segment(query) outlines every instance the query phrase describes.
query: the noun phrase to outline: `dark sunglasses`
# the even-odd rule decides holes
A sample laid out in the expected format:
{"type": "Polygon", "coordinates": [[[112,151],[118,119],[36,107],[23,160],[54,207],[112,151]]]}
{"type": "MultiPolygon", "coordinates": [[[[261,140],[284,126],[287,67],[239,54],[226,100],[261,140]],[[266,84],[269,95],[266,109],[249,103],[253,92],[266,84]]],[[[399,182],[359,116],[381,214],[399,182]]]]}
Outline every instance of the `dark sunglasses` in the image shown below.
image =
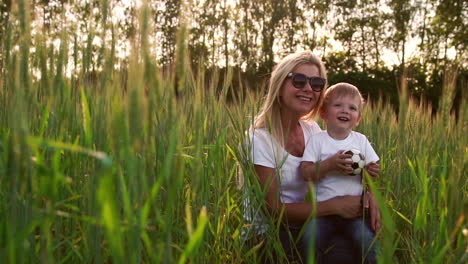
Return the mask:
{"type": "Polygon", "coordinates": [[[306,86],[307,81],[309,81],[309,83],[313,91],[318,92],[322,91],[325,87],[326,79],[319,77],[313,76],[315,77],[307,77],[306,75],[299,73],[290,72],[287,76],[287,78],[291,78],[292,82],[292,83],[295,88],[302,89],[306,86]]]}

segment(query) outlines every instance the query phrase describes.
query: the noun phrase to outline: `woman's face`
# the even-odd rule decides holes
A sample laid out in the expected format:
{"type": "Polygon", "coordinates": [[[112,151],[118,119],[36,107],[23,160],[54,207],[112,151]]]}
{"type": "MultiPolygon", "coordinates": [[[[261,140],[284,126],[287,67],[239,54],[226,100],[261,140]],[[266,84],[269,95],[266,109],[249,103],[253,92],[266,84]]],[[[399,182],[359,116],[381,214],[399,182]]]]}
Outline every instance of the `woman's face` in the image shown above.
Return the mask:
{"type": "MultiPolygon", "coordinates": [[[[303,88],[296,88],[292,83],[292,78],[286,78],[281,91],[281,107],[283,111],[286,110],[292,114],[302,116],[308,113],[315,107],[319,100],[321,92],[317,92],[313,91],[308,81],[303,88]]],[[[308,77],[320,77],[319,70],[317,66],[309,64],[304,64],[296,67],[292,72],[306,75],[308,77]]]]}

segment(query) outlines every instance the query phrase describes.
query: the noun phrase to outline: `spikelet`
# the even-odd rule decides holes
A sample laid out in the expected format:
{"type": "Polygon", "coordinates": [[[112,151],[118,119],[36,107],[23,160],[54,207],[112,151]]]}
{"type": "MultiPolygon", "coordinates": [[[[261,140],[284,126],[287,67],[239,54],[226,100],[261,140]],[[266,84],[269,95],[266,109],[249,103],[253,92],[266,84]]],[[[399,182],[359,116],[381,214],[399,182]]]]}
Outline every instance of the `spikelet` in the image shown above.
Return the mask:
{"type": "Polygon", "coordinates": [[[442,127],[447,128],[450,124],[450,111],[453,104],[457,79],[458,65],[454,64],[447,67],[444,74],[444,79],[443,90],[439,105],[440,109],[439,113],[442,120],[442,127]]]}
{"type": "Polygon", "coordinates": [[[174,91],[176,98],[180,97],[185,93],[186,85],[186,79],[188,58],[186,42],[187,36],[187,27],[185,24],[181,23],[178,30],[177,35],[176,48],[175,67],[174,74],[175,72],[174,81],[174,91]]]}

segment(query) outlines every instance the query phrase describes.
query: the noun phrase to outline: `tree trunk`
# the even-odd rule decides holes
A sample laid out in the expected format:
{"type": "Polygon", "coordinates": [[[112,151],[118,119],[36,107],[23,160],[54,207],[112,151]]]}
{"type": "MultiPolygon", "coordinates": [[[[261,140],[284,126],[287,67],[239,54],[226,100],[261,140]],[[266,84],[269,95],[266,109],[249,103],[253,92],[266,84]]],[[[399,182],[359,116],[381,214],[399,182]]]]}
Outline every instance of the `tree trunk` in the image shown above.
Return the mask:
{"type": "Polygon", "coordinates": [[[362,20],[360,23],[361,35],[361,48],[362,66],[362,70],[365,71],[367,67],[366,64],[366,41],[364,27],[362,20]]]}
{"type": "Polygon", "coordinates": [[[402,43],[402,56],[401,69],[403,70],[405,67],[405,48],[406,40],[404,39],[402,43]]]}
{"type": "Polygon", "coordinates": [[[314,22],[313,20],[311,24],[312,30],[312,38],[310,46],[310,50],[313,51],[315,49],[316,43],[316,22],[315,24],[316,11],[317,10],[313,9],[313,14],[314,22]]]}
{"type": "Polygon", "coordinates": [[[374,30],[373,28],[372,33],[375,46],[375,61],[376,59],[375,65],[375,69],[378,69],[380,61],[380,57],[379,46],[375,28],[374,30]]]}
{"type": "Polygon", "coordinates": [[[246,42],[245,45],[246,54],[241,54],[246,57],[244,58],[248,68],[250,65],[250,55],[249,48],[250,46],[248,30],[249,28],[248,24],[249,22],[248,14],[249,14],[247,6],[244,6],[244,38],[246,42]]]}
{"type": "Polygon", "coordinates": [[[9,19],[9,16],[11,8],[11,0],[4,0],[3,6],[1,6],[0,11],[0,15],[3,19],[0,23],[0,90],[2,86],[2,81],[4,78],[4,58],[6,54],[6,52],[4,49],[5,34],[7,31],[7,27],[9,19]]]}
{"type": "Polygon", "coordinates": [[[224,0],[223,23],[224,33],[224,46],[225,64],[225,70],[227,70],[229,62],[228,42],[228,31],[227,14],[228,16],[227,7],[227,2],[228,1],[224,0]]]}
{"type": "Polygon", "coordinates": [[[420,35],[421,41],[420,46],[421,52],[423,55],[422,57],[421,55],[422,61],[422,65],[424,73],[426,73],[427,65],[427,61],[425,58],[425,48],[426,50],[425,43],[426,24],[427,14],[427,7],[428,1],[426,1],[425,4],[424,8],[423,23],[422,31],[420,35]]]}

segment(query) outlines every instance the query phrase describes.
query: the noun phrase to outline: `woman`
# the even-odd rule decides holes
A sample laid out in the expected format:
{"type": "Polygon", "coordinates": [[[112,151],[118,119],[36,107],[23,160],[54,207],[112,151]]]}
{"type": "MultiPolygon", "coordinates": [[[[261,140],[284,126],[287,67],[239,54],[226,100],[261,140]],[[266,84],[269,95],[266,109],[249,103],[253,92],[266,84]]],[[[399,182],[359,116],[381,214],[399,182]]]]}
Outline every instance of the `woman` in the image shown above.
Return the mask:
{"type": "MultiPolygon", "coordinates": [[[[304,51],[287,56],[277,64],[272,73],[266,99],[250,130],[250,137],[251,157],[260,186],[265,193],[265,199],[269,217],[281,222],[279,237],[288,258],[300,257],[304,261],[306,250],[295,244],[303,224],[310,219],[315,211],[315,216],[336,215],[346,218],[360,217],[362,209],[361,196],[347,196],[327,201],[316,203],[305,202],[305,197],[309,189],[308,184],[299,173],[299,167],[304,150],[309,138],[321,130],[314,120],[320,106],[326,86],[326,70],[321,60],[309,51],[304,51]],[[293,253],[296,245],[301,256],[293,253]]],[[[348,156],[344,154],[336,154],[328,160],[322,161],[321,166],[329,166],[331,159],[339,159],[338,165],[333,169],[342,170],[350,162],[343,160],[348,156]]],[[[374,227],[378,228],[380,216],[375,200],[370,198],[370,212],[374,222],[374,227]]],[[[265,222],[264,215],[253,217],[251,213],[247,218],[252,221],[258,226],[265,222]]],[[[336,248],[335,253],[331,253],[332,258],[342,253],[342,248],[336,248]]],[[[370,173],[378,172],[379,167],[369,168],[370,173]]],[[[265,232],[265,225],[256,230],[260,233],[265,232]]],[[[344,248],[345,258],[349,256],[344,248]]],[[[250,210],[254,207],[251,203],[250,210]]],[[[341,240],[337,244],[343,244],[341,240]]],[[[349,259],[344,260],[349,263],[349,259]]]]}

